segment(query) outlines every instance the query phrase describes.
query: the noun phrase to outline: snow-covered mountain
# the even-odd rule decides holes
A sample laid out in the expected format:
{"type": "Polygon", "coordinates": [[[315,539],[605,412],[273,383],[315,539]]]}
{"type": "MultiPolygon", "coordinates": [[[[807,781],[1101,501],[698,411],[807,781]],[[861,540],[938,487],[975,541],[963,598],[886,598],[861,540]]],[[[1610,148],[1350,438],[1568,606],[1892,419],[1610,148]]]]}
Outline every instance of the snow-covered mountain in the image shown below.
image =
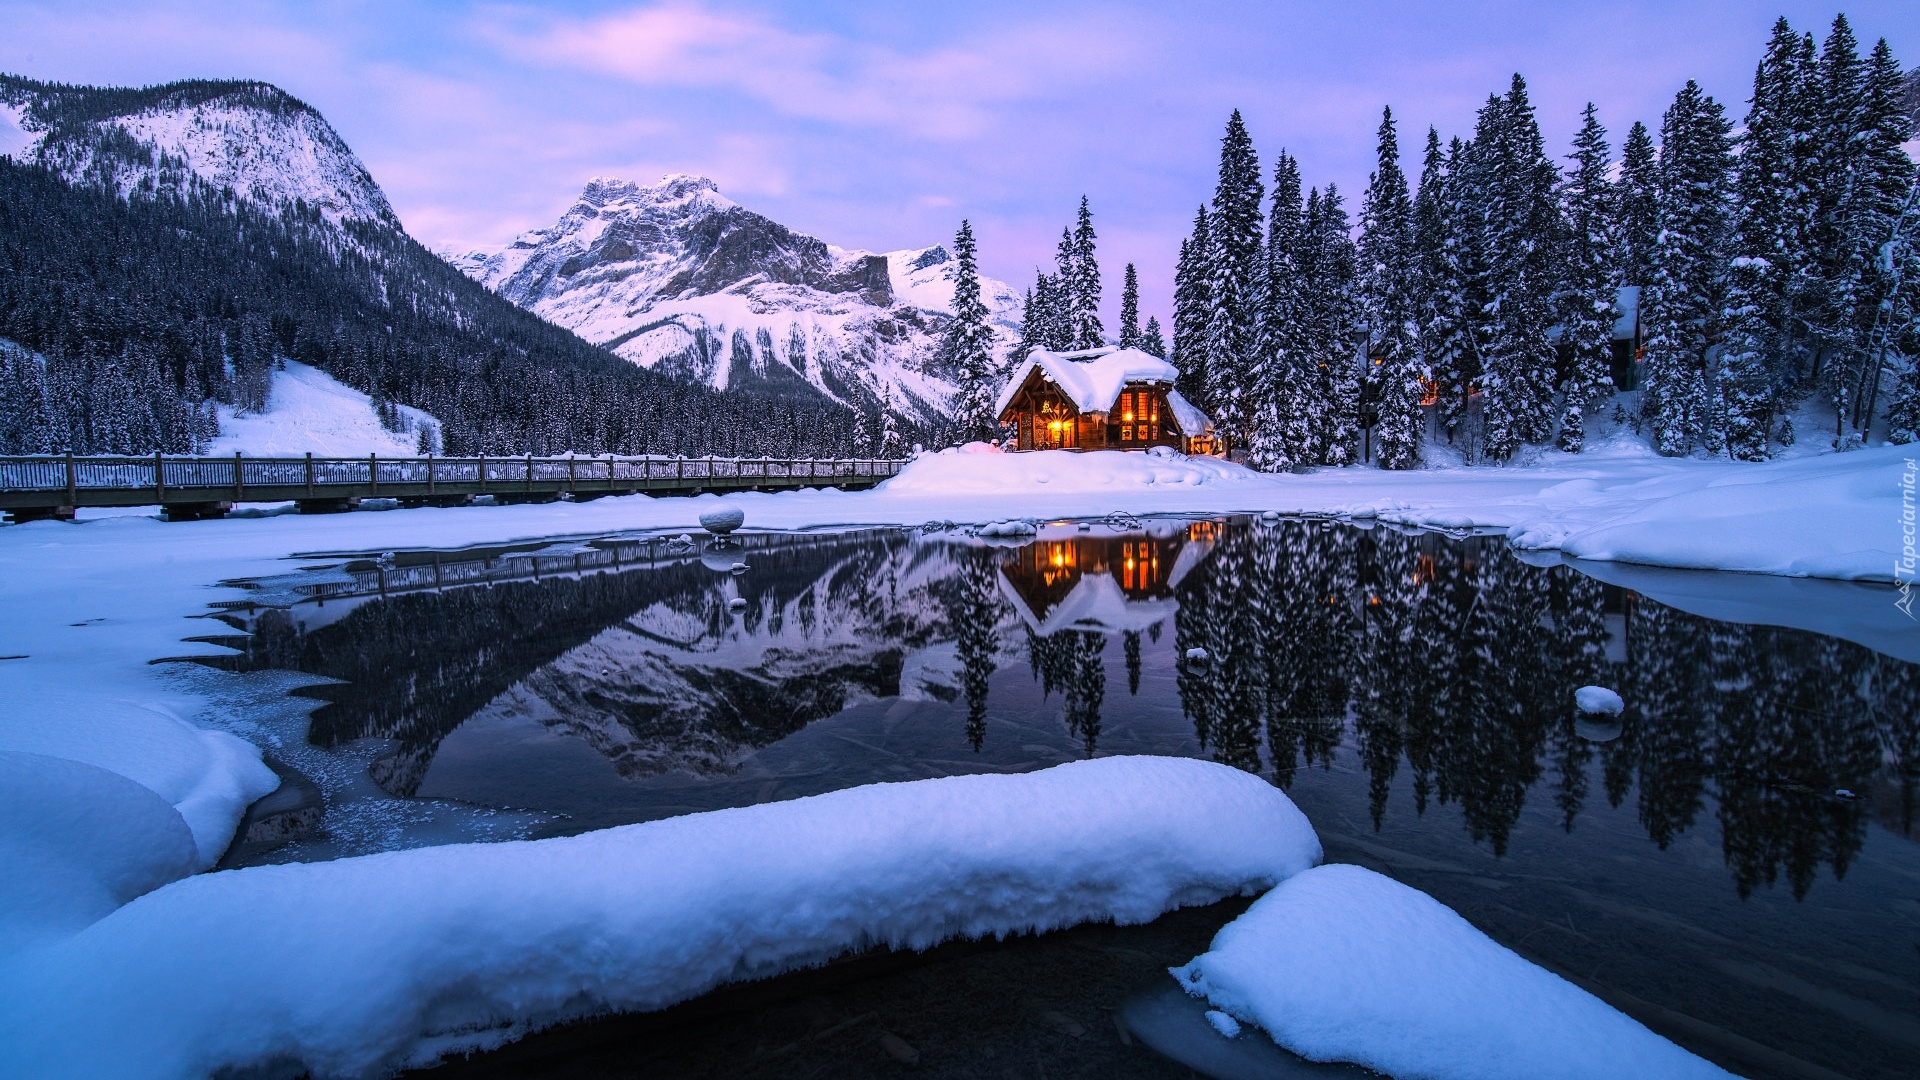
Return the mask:
{"type": "MultiPolygon", "coordinates": [[[[759,383],[813,390],[856,407],[889,402],[902,415],[942,415],[954,388],[937,361],[937,333],[950,316],[955,263],[943,246],[878,253],[836,247],[737,205],[705,177],[670,175],[650,187],[612,178],[593,179],[555,225],[523,234],[502,251],[449,256],[449,261],[502,296],[640,365],[724,389],[759,383]]],[[[1001,351],[1017,337],[1022,298],[1005,283],[982,278],[982,291],[1001,351]]]]}
{"type": "Polygon", "coordinates": [[[69,87],[0,74],[0,153],[47,166],[68,182],[88,182],[126,193],[184,188],[192,178],[270,209],[302,202],[336,222],[350,218],[400,228],[386,197],[354,154],[315,109],[267,83],[233,81],[191,81],[141,89],[69,87]]]}

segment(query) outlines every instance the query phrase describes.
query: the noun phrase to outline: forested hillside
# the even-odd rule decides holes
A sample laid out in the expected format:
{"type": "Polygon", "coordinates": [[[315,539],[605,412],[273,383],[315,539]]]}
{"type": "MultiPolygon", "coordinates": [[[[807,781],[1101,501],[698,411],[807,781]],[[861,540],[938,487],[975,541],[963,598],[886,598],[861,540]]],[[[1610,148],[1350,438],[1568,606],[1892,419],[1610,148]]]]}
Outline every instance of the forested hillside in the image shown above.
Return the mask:
{"type": "MultiPolygon", "coordinates": [[[[399,230],[378,191],[341,146],[318,180],[276,168],[231,177],[240,188],[209,183],[206,165],[171,157],[128,133],[153,116],[138,109],[200,107],[224,92],[228,116],[312,118],[306,106],[262,84],[206,82],[138,92],[51,87],[10,79],[0,89],[19,99],[22,85],[40,88],[27,116],[42,135],[32,163],[0,157],[0,338],[20,347],[0,347],[0,452],[191,453],[214,434],[212,401],[247,409],[262,408],[274,365],[283,358],[310,363],[376,399],[423,408],[445,424],[420,440],[446,453],[657,452],[743,454],[855,453],[878,438],[877,425],[832,404],[717,393],[643,371],[484,290],[399,230]]],[[[323,124],[306,138],[338,140],[323,124]]]]}

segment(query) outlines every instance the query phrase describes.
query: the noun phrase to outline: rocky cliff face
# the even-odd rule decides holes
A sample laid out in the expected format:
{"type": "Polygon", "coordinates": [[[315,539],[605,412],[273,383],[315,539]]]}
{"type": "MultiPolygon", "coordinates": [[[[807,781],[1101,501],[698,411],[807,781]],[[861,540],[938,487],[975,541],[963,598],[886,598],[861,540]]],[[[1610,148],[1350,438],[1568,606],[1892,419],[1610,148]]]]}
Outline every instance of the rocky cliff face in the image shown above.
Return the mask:
{"type": "MultiPolygon", "coordinates": [[[[607,178],[593,180],[554,226],[524,234],[503,250],[454,256],[450,261],[500,295],[637,363],[722,389],[759,385],[821,395],[860,408],[888,405],[904,415],[930,417],[944,412],[954,387],[937,360],[937,334],[950,316],[954,265],[943,246],[878,253],[840,249],[731,202],[709,178],[675,175],[649,186],[607,178]]],[[[1021,298],[1002,282],[982,280],[1000,348],[1008,348],[1017,333],[1021,298]]]]}
{"type": "Polygon", "coordinates": [[[70,183],[92,183],[121,193],[185,190],[195,180],[266,208],[304,204],[336,222],[349,219],[400,227],[387,199],[362,164],[317,111],[268,83],[229,81],[190,81],[140,89],[62,86],[0,74],[0,153],[46,166],[70,183]]]}

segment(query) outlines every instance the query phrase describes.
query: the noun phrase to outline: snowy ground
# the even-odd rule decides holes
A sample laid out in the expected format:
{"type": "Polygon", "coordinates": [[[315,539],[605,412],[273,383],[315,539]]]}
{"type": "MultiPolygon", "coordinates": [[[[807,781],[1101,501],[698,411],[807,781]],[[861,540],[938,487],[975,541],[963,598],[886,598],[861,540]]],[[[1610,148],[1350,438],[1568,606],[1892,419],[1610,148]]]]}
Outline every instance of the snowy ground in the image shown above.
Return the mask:
{"type": "MultiPolygon", "coordinates": [[[[246,722],[222,714],[154,659],[213,649],[182,640],[225,628],[188,619],[245,593],[218,581],[285,572],[293,552],[367,552],[658,529],[687,530],[721,499],[632,497],[577,504],[418,510],[305,517],[281,509],[251,510],[222,521],[162,523],[152,511],[83,513],[81,522],[0,527],[0,816],[0,859],[44,865],[46,888],[0,883],[0,962],[70,939],[79,926],[146,890],[216,860],[245,806],[274,786],[246,722]]],[[[1902,530],[1903,496],[1915,479],[1902,448],[1883,448],[1752,465],[1658,458],[1604,447],[1577,457],[1544,452],[1526,466],[1426,470],[1405,475],[1354,469],[1264,477],[1217,461],[1137,454],[953,453],[924,457],[878,491],[729,495],[753,528],[798,528],[1159,513],[1277,512],[1352,516],[1363,521],[1507,531],[1535,559],[1581,558],[1583,569],[1699,614],[1789,622],[1920,660],[1920,632],[1888,586],[1912,534],[1902,530]],[[1750,571],[1707,579],[1673,567],[1750,571]]],[[[296,377],[276,382],[277,401],[292,407],[308,389],[324,404],[308,415],[345,415],[342,393],[296,377]]],[[[445,857],[416,850],[392,855],[396,868],[445,857]]]]}
{"type": "Polygon", "coordinates": [[[222,406],[219,415],[221,434],[206,451],[211,455],[299,456],[362,457],[371,454],[400,457],[417,456],[417,429],[423,424],[439,427],[428,413],[400,405],[407,431],[391,432],[381,426],[369,396],[308,365],[288,361],[284,370],[274,371],[265,413],[236,415],[232,409],[222,406]]]}

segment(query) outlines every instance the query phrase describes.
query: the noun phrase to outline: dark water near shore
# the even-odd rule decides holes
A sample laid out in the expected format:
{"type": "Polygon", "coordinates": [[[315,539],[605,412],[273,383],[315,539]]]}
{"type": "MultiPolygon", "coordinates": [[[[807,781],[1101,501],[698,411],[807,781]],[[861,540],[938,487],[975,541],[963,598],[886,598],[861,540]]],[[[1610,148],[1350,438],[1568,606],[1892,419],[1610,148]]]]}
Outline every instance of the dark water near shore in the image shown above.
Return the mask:
{"type": "Polygon", "coordinates": [[[391,795],[545,812],[549,835],[886,781],[980,771],[1025,771],[1092,754],[1177,754],[1211,758],[1270,778],[1308,813],[1333,859],[1366,864],[1434,894],[1504,944],[1588,987],[1684,1045],[1749,1076],[1920,1076],[1920,668],[1836,636],[1702,618],[1564,566],[1530,566],[1493,538],[1452,538],[1311,521],[1153,520],[1049,526],[1032,542],[982,541],[957,530],[749,536],[728,552],[645,538],[478,552],[392,553],[258,583],[259,606],[228,613],[247,636],[231,666],[325,675],[309,738],[320,747],[379,746],[370,774],[391,795]],[[1612,725],[1577,718],[1572,691],[1590,683],[1618,689],[1628,712],[1612,725]]]}

